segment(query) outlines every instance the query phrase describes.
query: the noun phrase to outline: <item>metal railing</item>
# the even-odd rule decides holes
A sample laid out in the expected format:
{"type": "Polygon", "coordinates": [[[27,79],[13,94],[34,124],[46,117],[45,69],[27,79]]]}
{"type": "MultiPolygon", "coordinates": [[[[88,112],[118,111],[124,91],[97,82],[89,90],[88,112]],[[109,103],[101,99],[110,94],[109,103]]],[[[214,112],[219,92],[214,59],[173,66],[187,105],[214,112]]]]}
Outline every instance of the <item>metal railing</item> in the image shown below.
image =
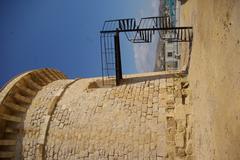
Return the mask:
{"type": "Polygon", "coordinates": [[[133,43],[151,43],[155,34],[158,33],[161,39],[170,42],[191,42],[193,37],[192,27],[187,26],[181,27],[175,27],[171,20],[169,16],[163,17],[151,17],[141,18],[138,24],[135,18],[120,19],[110,20],[104,22],[102,30],[100,32],[101,54],[103,85],[104,85],[108,82],[114,83],[112,80],[115,80],[115,84],[118,85],[120,84],[122,77],[121,55],[120,46],[120,41],[119,39],[120,33],[124,33],[129,41],[133,43]],[[166,32],[173,36],[166,36],[166,32]]]}

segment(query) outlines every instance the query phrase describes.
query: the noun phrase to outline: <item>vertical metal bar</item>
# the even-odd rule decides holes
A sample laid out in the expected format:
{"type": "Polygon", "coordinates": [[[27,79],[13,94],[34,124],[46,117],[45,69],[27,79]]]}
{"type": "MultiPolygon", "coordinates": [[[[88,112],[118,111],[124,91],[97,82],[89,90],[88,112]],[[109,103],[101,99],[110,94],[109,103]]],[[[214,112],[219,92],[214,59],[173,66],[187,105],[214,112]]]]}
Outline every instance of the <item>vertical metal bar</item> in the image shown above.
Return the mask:
{"type": "Polygon", "coordinates": [[[157,24],[158,26],[157,22],[157,18],[155,18],[153,19],[155,27],[158,28],[158,27],[157,24]],[[154,21],[154,19],[155,19],[155,20],[154,21]]]}
{"type": "Polygon", "coordinates": [[[164,17],[162,18],[163,28],[165,28],[165,18],[164,17]]]}
{"type": "MultiPolygon", "coordinates": [[[[106,47],[107,49],[106,42],[106,35],[105,33],[103,37],[104,37],[103,41],[104,43],[104,47],[105,61],[105,66],[103,67],[108,68],[107,61],[107,51],[106,47]]],[[[109,76],[108,69],[107,71],[107,76],[109,76]]]]}
{"type": "Polygon", "coordinates": [[[127,25],[126,23],[127,29],[130,29],[129,24],[129,19],[126,20],[127,22],[126,21],[127,25]]]}
{"type": "Polygon", "coordinates": [[[166,28],[168,28],[168,17],[166,17],[165,20],[166,28]]]}
{"type": "Polygon", "coordinates": [[[125,20],[122,20],[124,30],[126,30],[126,27],[125,20]]]}
{"type": "Polygon", "coordinates": [[[102,81],[104,87],[104,71],[103,60],[103,56],[102,43],[102,34],[100,34],[100,43],[101,55],[101,59],[102,73],[102,81]]]}
{"type": "Polygon", "coordinates": [[[114,36],[115,53],[115,60],[116,76],[116,85],[119,85],[120,83],[121,78],[122,80],[122,73],[121,58],[120,43],[119,33],[117,30],[114,36]]]}
{"type": "MultiPolygon", "coordinates": [[[[108,59],[109,61],[107,63],[108,67],[106,68],[112,68],[111,65],[111,61],[112,63],[111,58],[112,60],[111,49],[110,43],[111,41],[111,34],[108,34],[107,39],[107,48],[108,54],[107,52],[108,59]]],[[[110,75],[111,77],[111,72],[110,75]]]]}
{"type": "Polygon", "coordinates": [[[167,27],[172,27],[171,21],[169,16],[168,18],[168,22],[169,26],[167,27]]]}
{"type": "Polygon", "coordinates": [[[149,42],[150,38],[149,35],[149,31],[146,31],[146,42],[149,42]]]}
{"type": "MultiPolygon", "coordinates": [[[[114,37],[113,36],[115,35],[111,34],[110,44],[111,52],[114,52],[114,47],[113,42],[114,40],[113,39],[114,37]]],[[[115,62],[115,60],[114,55],[115,57],[114,53],[110,54],[112,55],[112,63],[116,63],[115,62]]],[[[112,67],[115,67],[114,64],[112,64],[112,67]]]]}
{"type": "Polygon", "coordinates": [[[136,21],[134,21],[134,27],[132,28],[136,29],[136,21]]]}
{"type": "Polygon", "coordinates": [[[184,31],[184,41],[187,41],[187,32],[186,34],[187,30],[185,28],[184,31]]]}
{"type": "Polygon", "coordinates": [[[183,29],[179,30],[182,32],[180,32],[181,34],[181,41],[183,41],[183,29]]]}
{"type": "Polygon", "coordinates": [[[152,41],[152,35],[154,34],[151,30],[150,33],[150,37],[149,35],[150,41],[151,43],[152,41]]]}
{"type": "Polygon", "coordinates": [[[143,41],[145,41],[146,37],[146,31],[143,31],[143,41]]]}
{"type": "Polygon", "coordinates": [[[164,18],[160,17],[159,20],[159,24],[160,28],[163,28],[163,20],[162,19],[164,18]]]}
{"type": "Polygon", "coordinates": [[[122,30],[123,28],[122,27],[121,20],[118,21],[119,27],[119,29],[122,30]]]}
{"type": "Polygon", "coordinates": [[[177,30],[177,42],[179,39],[180,30],[179,29],[175,29],[177,30]]]}

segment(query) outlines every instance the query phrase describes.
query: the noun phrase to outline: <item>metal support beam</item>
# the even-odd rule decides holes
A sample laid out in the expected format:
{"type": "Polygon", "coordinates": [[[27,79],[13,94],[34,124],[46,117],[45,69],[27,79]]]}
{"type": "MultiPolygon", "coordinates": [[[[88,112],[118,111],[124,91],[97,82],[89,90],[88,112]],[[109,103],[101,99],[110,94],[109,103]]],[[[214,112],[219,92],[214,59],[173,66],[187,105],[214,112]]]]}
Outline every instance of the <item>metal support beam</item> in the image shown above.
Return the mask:
{"type": "MultiPolygon", "coordinates": [[[[159,30],[164,31],[170,31],[178,29],[181,30],[189,29],[193,29],[193,27],[160,27],[158,28],[142,28],[130,29],[126,29],[118,30],[118,32],[135,32],[139,31],[137,32],[146,31],[161,31],[159,30]]],[[[117,31],[115,30],[103,30],[105,31],[100,31],[100,33],[114,33],[117,31]]]]}
{"type": "Polygon", "coordinates": [[[119,33],[117,30],[114,36],[114,40],[115,54],[115,60],[116,76],[116,85],[119,85],[120,83],[121,78],[122,80],[122,71],[121,58],[120,43],[119,33]]]}

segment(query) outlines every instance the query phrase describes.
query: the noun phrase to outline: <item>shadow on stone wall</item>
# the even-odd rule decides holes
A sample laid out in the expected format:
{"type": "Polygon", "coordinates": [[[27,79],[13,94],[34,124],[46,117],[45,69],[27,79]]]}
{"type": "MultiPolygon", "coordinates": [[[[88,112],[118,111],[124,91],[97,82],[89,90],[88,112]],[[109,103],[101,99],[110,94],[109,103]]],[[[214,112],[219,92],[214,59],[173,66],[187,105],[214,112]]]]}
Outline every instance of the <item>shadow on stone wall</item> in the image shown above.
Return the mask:
{"type": "Polygon", "coordinates": [[[177,78],[184,77],[187,75],[183,72],[179,71],[175,71],[172,73],[168,73],[170,72],[161,73],[160,75],[159,71],[157,74],[157,72],[153,75],[142,75],[142,74],[138,76],[138,75],[131,77],[124,78],[121,82],[121,84],[129,84],[143,82],[151,80],[164,79],[173,78],[177,78]]]}

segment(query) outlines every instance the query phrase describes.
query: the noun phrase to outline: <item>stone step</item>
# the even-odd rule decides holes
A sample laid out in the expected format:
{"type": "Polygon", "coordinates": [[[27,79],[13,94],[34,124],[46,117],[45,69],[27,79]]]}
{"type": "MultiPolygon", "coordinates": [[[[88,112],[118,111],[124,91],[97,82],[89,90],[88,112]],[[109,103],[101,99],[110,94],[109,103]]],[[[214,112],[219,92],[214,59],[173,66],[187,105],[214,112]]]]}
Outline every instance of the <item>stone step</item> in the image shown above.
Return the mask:
{"type": "Polygon", "coordinates": [[[27,110],[28,109],[17,104],[10,102],[5,102],[4,105],[10,109],[16,111],[25,113],[27,110]]]}
{"type": "Polygon", "coordinates": [[[51,80],[45,75],[43,71],[38,71],[37,74],[40,78],[41,76],[41,80],[42,78],[46,83],[47,84],[52,82],[52,80],[51,80]]]}
{"type": "Polygon", "coordinates": [[[25,78],[24,81],[31,87],[37,90],[41,90],[42,89],[41,85],[40,85],[32,80],[31,78],[25,78]]]}
{"type": "Polygon", "coordinates": [[[0,119],[6,120],[9,121],[18,122],[22,122],[22,118],[20,117],[10,115],[2,113],[0,113],[0,119]]]}
{"type": "Polygon", "coordinates": [[[36,72],[35,72],[31,73],[31,74],[33,81],[35,81],[42,86],[48,85],[47,84],[47,83],[44,79],[43,80],[41,76],[38,76],[40,75],[36,72]]]}
{"type": "Polygon", "coordinates": [[[47,77],[52,81],[58,80],[50,73],[52,72],[50,72],[46,69],[44,70],[43,71],[43,72],[45,75],[47,77]]]}
{"type": "Polygon", "coordinates": [[[12,146],[16,145],[16,140],[11,140],[7,139],[9,140],[4,139],[0,139],[0,146],[12,146]]]}
{"type": "Polygon", "coordinates": [[[11,158],[15,157],[15,152],[10,152],[12,151],[8,152],[10,151],[0,151],[0,158],[11,158]]]}
{"type": "Polygon", "coordinates": [[[20,92],[22,92],[30,96],[34,96],[38,93],[37,92],[30,89],[18,83],[18,84],[15,85],[22,91],[20,92]]]}
{"type": "Polygon", "coordinates": [[[7,127],[6,129],[5,127],[5,133],[8,133],[11,134],[9,133],[13,134],[17,133],[17,130],[12,128],[7,127]]]}
{"type": "Polygon", "coordinates": [[[67,79],[64,77],[65,76],[60,73],[54,70],[53,70],[60,78],[61,79],[67,79]]]}
{"type": "Polygon", "coordinates": [[[55,77],[56,81],[57,80],[61,78],[52,70],[47,68],[47,71],[51,73],[51,75],[55,77]]]}
{"type": "Polygon", "coordinates": [[[15,99],[19,101],[24,103],[29,104],[31,103],[32,99],[21,95],[18,93],[17,92],[14,96],[15,99]]]}

